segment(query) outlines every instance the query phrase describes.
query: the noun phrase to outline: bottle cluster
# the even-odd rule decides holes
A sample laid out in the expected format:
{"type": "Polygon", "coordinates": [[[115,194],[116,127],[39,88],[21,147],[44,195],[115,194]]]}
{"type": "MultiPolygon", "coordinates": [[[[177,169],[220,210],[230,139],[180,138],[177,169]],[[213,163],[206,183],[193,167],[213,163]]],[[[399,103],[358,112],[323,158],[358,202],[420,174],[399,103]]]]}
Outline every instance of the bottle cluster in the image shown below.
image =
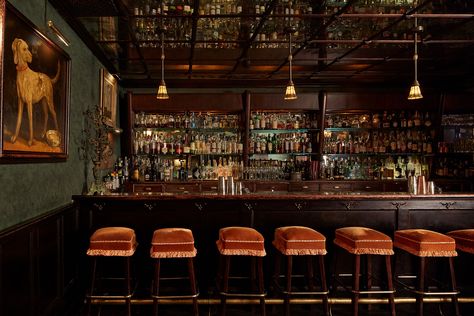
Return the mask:
{"type": "Polygon", "coordinates": [[[171,181],[204,180],[217,180],[219,176],[227,177],[232,176],[236,179],[242,179],[243,163],[240,159],[229,157],[230,158],[220,157],[217,159],[207,158],[203,158],[194,163],[186,159],[165,159],[158,157],[134,157],[131,168],[131,181],[139,182],[158,181],[163,181],[167,182],[171,181]]]}
{"type": "Polygon", "coordinates": [[[165,29],[165,40],[172,42],[166,45],[172,48],[189,46],[189,42],[191,38],[192,28],[192,19],[185,17],[190,17],[193,12],[193,2],[189,0],[172,0],[166,1],[145,0],[141,1],[136,1],[133,8],[135,36],[139,43],[139,47],[151,47],[153,48],[160,47],[161,33],[165,29]],[[171,16],[166,18],[163,16],[171,16]]]}
{"type": "Polygon", "coordinates": [[[237,129],[240,125],[240,120],[238,115],[231,114],[227,115],[218,115],[207,113],[200,113],[188,112],[180,114],[173,113],[167,114],[152,114],[150,113],[140,112],[135,114],[135,127],[162,128],[195,129],[193,128],[210,129],[237,129]]]}
{"type": "Polygon", "coordinates": [[[474,178],[474,165],[471,163],[469,158],[463,159],[453,159],[441,158],[435,160],[433,166],[434,170],[434,174],[438,177],[449,178],[474,178]]]}
{"type": "Polygon", "coordinates": [[[300,153],[313,153],[312,140],[309,133],[303,132],[297,132],[295,133],[263,134],[253,133],[250,138],[249,143],[249,154],[277,154],[300,153]]]}
{"type": "Polygon", "coordinates": [[[184,133],[179,133],[163,131],[149,130],[140,130],[135,132],[135,137],[133,142],[135,155],[169,155],[192,154],[243,154],[243,145],[240,134],[224,133],[202,133],[198,132],[184,133]]]}
{"type": "Polygon", "coordinates": [[[311,118],[309,114],[303,113],[274,113],[256,112],[252,112],[250,120],[250,130],[267,129],[302,129],[317,128],[317,119],[311,118]]]}
{"type": "Polygon", "coordinates": [[[429,176],[429,167],[426,161],[417,157],[400,157],[396,158],[390,156],[386,158],[364,157],[357,157],[341,158],[324,156],[320,166],[320,179],[343,180],[343,179],[362,180],[402,179],[404,179],[411,175],[417,176],[422,175],[429,176]]]}
{"type": "Polygon", "coordinates": [[[344,132],[325,132],[325,139],[323,152],[326,154],[361,154],[384,153],[412,153],[433,154],[433,140],[432,133],[425,133],[419,130],[411,130],[392,130],[388,131],[378,130],[373,130],[369,132],[362,133],[344,132]]]}
{"type": "Polygon", "coordinates": [[[253,159],[249,161],[249,165],[243,168],[243,179],[248,180],[270,181],[283,180],[290,180],[291,173],[298,172],[302,174],[302,179],[308,179],[309,165],[309,160],[305,157],[298,157],[302,159],[282,160],[277,160],[253,159]]]}
{"type": "Polygon", "coordinates": [[[411,112],[407,111],[394,112],[384,111],[383,113],[365,114],[331,114],[326,116],[325,128],[373,128],[377,129],[384,128],[403,128],[424,127],[428,128],[432,126],[432,113],[427,112],[423,114],[416,110],[411,112]]]}
{"type": "MultiPolygon", "coordinates": [[[[374,20],[369,18],[359,19],[346,18],[342,15],[339,23],[330,25],[327,30],[327,39],[335,41],[329,43],[328,48],[350,48],[366,38],[367,34],[374,33],[374,20]]],[[[416,6],[416,0],[367,0],[365,1],[358,1],[349,7],[344,13],[351,14],[403,14],[416,6]]],[[[400,23],[387,29],[382,33],[381,40],[413,40],[413,33],[408,25],[400,23]]],[[[346,1],[327,1],[325,13],[329,15],[337,13],[346,6],[346,1]]],[[[390,23],[390,19],[377,19],[375,23],[380,30],[385,27],[390,23]]],[[[399,43],[400,47],[406,47],[406,44],[399,43]]],[[[392,43],[387,45],[394,47],[392,43]]],[[[383,44],[377,44],[383,47],[383,44]]]]}
{"type": "Polygon", "coordinates": [[[130,159],[127,156],[123,157],[118,157],[116,161],[112,170],[102,178],[106,189],[112,192],[117,191],[122,191],[124,188],[124,184],[130,180],[130,159]]]}

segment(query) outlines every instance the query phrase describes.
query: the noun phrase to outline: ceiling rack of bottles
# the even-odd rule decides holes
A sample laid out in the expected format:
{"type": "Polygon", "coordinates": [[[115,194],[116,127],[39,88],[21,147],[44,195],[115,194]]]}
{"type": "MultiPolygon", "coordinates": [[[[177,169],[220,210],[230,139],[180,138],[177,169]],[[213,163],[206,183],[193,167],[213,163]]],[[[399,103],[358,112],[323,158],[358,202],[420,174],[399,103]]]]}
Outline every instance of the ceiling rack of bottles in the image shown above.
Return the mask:
{"type": "Polygon", "coordinates": [[[123,86],[154,87],[161,73],[159,35],[165,31],[166,77],[170,85],[192,86],[198,80],[224,85],[223,78],[232,87],[249,79],[252,85],[265,85],[286,84],[288,35],[285,29],[290,25],[296,29],[293,39],[294,73],[296,85],[341,84],[356,78],[359,82],[409,82],[412,74],[413,18],[417,17],[424,30],[421,36],[420,61],[421,79],[425,82],[447,82],[451,78],[470,77],[465,71],[465,63],[472,63],[472,49],[474,30],[474,5],[473,1],[411,0],[328,0],[324,1],[306,0],[165,0],[118,0],[96,1],[50,0],[53,4],[104,63],[111,73],[117,74],[123,86]]]}

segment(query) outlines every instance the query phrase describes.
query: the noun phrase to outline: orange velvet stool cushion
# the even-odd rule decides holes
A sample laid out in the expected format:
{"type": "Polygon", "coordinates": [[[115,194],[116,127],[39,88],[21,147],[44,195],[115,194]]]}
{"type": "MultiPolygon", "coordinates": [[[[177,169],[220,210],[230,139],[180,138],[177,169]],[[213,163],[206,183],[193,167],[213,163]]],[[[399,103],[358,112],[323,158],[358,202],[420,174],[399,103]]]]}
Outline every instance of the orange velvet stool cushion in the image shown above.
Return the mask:
{"type": "Polygon", "coordinates": [[[454,239],[446,235],[433,231],[422,229],[408,229],[406,230],[400,230],[395,232],[394,245],[398,248],[402,249],[416,256],[423,257],[448,257],[457,256],[455,241],[454,239]]]}
{"type": "Polygon", "coordinates": [[[273,244],[283,255],[324,255],[327,253],[325,245],[326,240],[325,236],[313,229],[302,226],[288,226],[275,229],[273,244]]]}
{"type": "Polygon", "coordinates": [[[462,230],[458,230],[447,233],[449,236],[455,239],[456,247],[457,249],[465,252],[474,254],[474,229],[466,229],[462,230]]]}
{"type": "Polygon", "coordinates": [[[164,228],[155,230],[152,239],[152,245],[150,251],[150,256],[153,258],[178,258],[195,257],[197,252],[194,246],[194,238],[191,230],[183,228],[164,228]]]}
{"type": "Polygon", "coordinates": [[[336,229],[336,231],[334,243],[340,247],[346,250],[350,253],[358,255],[393,255],[393,244],[390,237],[376,230],[364,227],[345,227],[336,229]]]}
{"type": "Polygon", "coordinates": [[[256,256],[265,256],[266,254],[264,246],[264,238],[259,232],[252,228],[246,227],[227,227],[219,230],[219,240],[216,241],[217,247],[219,251],[222,255],[233,255],[256,256]]]}
{"type": "Polygon", "coordinates": [[[134,230],[126,227],[107,227],[96,230],[90,238],[90,245],[86,255],[93,256],[132,256],[137,248],[136,236],[134,230]]]}

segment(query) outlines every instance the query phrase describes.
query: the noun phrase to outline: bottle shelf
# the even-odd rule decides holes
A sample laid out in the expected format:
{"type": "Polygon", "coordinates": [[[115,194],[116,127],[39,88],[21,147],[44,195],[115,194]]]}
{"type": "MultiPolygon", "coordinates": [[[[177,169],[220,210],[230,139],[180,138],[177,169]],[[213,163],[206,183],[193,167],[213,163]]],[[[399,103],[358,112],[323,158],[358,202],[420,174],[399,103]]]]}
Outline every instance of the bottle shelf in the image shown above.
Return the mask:
{"type": "Polygon", "coordinates": [[[184,134],[193,132],[206,133],[231,133],[236,134],[241,132],[241,129],[237,128],[185,128],[159,127],[149,126],[145,127],[141,126],[139,127],[134,127],[134,130],[139,131],[159,131],[175,133],[180,133],[184,134]]]}
{"type": "Polygon", "coordinates": [[[278,134],[297,133],[301,133],[316,132],[320,130],[318,129],[310,129],[306,128],[304,129],[252,129],[251,128],[250,133],[261,134],[278,134]]]}
{"type": "Polygon", "coordinates": [[[252,157],[259,156],[313,156],[320,155],[317,153],[253,153],[248,155],[252,157]]]}
{"type": "Polygon", "coordinates": [[[185,158],[191,156],[233,156],[238,157],[242,155],[242,153],[192,153],[172,154],[164,154],[162,153],[158,154],[154,153],[156,154],[148,153],[150,154],[142,153],[136,153],[138,154],[133,154],[139,157],[152,157],[173,158],[177,158],[181,157],[185,158]]]}
{"type": "Polygon", "coordinates": [[[431,157],[436,155],[433,153],[409,153],[403,152],[405,153],[365,153],[339,154],[335,154],[323,153],[322,155],[326,156],[337,157],[343,157],[372,156],[418,156],[431,157]]]}
{"type": "Polygon", "coordinates": [[[374,131],[382,132],[385,131],[424,131],[434,129],[434,127],[430,126],[429,127],[425,126],[416,126],[412,127],[390,127],[386,128],[368,127],[337,127],[325,128],[325,131],[332,132],[353,132],[374,131]]]}

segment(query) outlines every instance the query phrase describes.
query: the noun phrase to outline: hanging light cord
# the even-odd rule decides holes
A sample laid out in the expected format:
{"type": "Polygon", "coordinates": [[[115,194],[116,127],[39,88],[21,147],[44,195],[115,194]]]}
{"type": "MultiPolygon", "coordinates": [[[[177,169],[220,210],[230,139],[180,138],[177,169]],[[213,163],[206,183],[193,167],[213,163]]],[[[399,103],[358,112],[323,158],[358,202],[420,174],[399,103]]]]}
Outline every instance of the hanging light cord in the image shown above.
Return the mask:
{"type": "Polygon", "coordinates": [[[164,80],[164,62],[165,58],[164,49],[164,30],[162,30],[161,37],[161,70],[161,78],[163,82],[164,80]]]}
{"type": "Polygon", "coordinates": [[[414,42],[414,53],[413,57],[414,63],[414,71],[415,81],[417,81],[417,76],[418,70],[417,72],[418,52],[417,46],[418,36],[418,29],[417,18],[416,16],[414,21],[415,25],[414,42]]]}
{"type": "Polygon", "coordinates": [[[290,30],[289,35],[289,54],[288,58],[289,64],[289,77],[291,83],[292,81],[292,34],[290,30]]]}

